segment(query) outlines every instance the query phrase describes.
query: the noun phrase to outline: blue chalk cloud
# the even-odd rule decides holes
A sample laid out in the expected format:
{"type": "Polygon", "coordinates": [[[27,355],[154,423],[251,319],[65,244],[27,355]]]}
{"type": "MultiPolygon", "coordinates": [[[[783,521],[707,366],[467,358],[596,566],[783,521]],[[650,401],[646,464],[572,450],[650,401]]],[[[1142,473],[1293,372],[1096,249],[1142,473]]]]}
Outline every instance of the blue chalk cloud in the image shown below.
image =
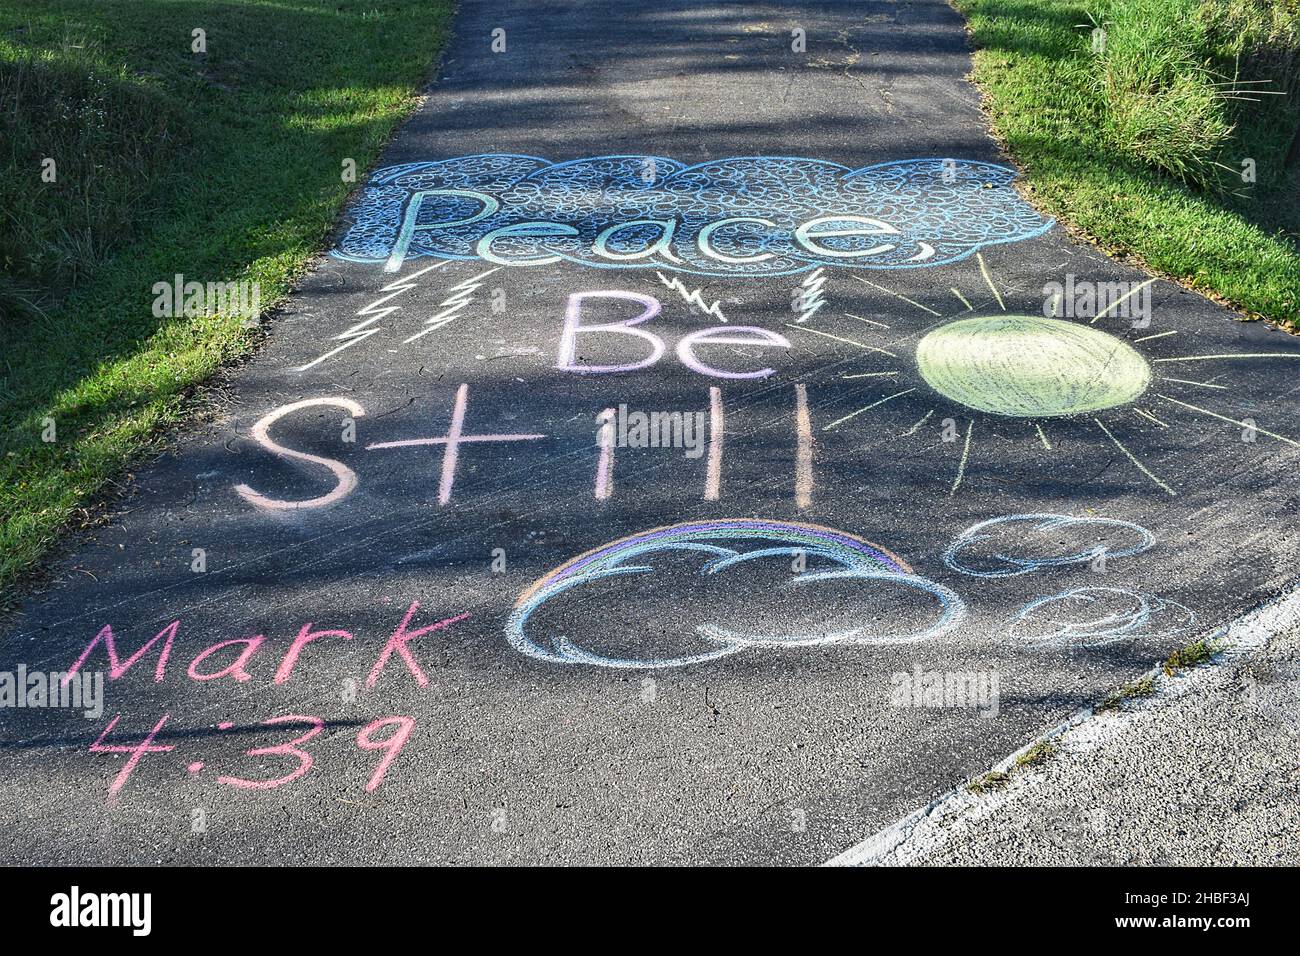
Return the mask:
{"type": "Polygon", "coordinates": [[[648,268],[702,275],[787,275],[822,266],[879,269],[931,267],[960,260],[987,246],[1031,238],[1047,231],[1053,222],[1034,211],[1012,188],[1015,171],[999,165],[941,158],[906,160],[853,169],[821,160],[780,157],[728,158],[690,166],[662,156],[608,156],[553,163],[531,156],[487,154],[391,167],[376,172],[351,210],[351,223],[333,255],[355,262],[384,262],[392,272],[407,258],[428,257],[526,265],[565,261],[601,268],[648,268]]]}
{"type": "Polygon", "coordinates": [[[1106,559],[1128,557],[1144,552],[1154,544],[1154,537],[1147,529],[1130,522],[1105,518],[1081,518],[1057,514],[1023,514],[993,518],[970,527],[953,540],[944,556],[944,562],[950,568],[961,573],[986,578],[1008,577],[1075,565],[1087,564],[1098,558],[1106,559]]]}
{"type": "Polygon", "coordinates": [[[1194,624],[1194,613],[1182,604],[1122,588],[1108,587],[1080,587],[1034,600],[1020,610],[1012,623],[1012,637],[1032,643],[1058,644],[1076,647],[1095,647],[1147,638],[1162,638],[1185,632],[1194,624]]]}

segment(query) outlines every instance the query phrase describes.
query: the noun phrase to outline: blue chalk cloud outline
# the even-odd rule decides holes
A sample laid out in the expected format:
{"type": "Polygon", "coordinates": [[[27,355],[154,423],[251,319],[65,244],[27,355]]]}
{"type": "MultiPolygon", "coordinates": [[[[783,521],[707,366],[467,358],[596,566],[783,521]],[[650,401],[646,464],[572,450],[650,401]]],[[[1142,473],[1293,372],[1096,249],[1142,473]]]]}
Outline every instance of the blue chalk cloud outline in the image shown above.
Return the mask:
{"type": "Polygon", "coordinates": [[[523,154],[482,154],[379,169],[351,209],[351,224],[332,255],[343,260],[369,263],[423,257],[479,261],[478,243],[491,231],[511,228],[490,247],[519,262],[566,261],[602,269],[646,268],[710,276],[790,275],[825,266],[872,269],[926,268],[959,261],[987,246],[1033,238],[1049,230],[1055,221],[1037,214],[1012,188],[1017,171],[996,164],[941,158],[899,160],[855,169],[827,161],[793,157],[732,157],[689,166],[666,157],[617,155],[552,162],[523,154]],[[794,239],[799,225],[821,219],[814,245],[836,254],[821,254],[794,239]],[[674,241],[669,247],[638,259],[669,223],[673,223],[674,241]],[[737,261],[721,261],[700,249],[700,234],[707,231],[709,248],[737,261]],[[553,222],[571,234],[554,236],[553,222]],[[618,261],[598,255],[600,247],[618,261]]]}
{"type": "Polygon", "coordinates": [[[1011,636],[1033,643],[1058,644],[1079,647],[1096,647],[1145,638],[1162,638],[1182,633],[1190,629],[1195,621],[1195,613],[1180,603],[1122,588],[1093,586],[1075,588],[1031,601],[1020,610],[1012,622],[1011,636]]]}
{"type": "Polygon", "coordinates": [[[1082,518],[1059,514],[1040,513],[1002,516],[981,522],[965,530],[952,541],[943,558],[945,565],[957,572],[983,578],[1012,577],[1048,569],[1088,563],[1099,557],[1112,558],[1130,557],[1144,552],[1154,545],[1155,539],[1150,531],[1132,522],[1100,517],[1082,518]],[[985,562],[995,567],[977,567],[966,553],[985,547],[999,534],[1011,533],[1027,524],[1031,532],[1050,533],[1062,531],[1103,531],[1127,537],[1131,543],[1119,548],[1102,542],[1067,554],[1050,555],[1029,553],[1024,541],[1012,539],[1006,543],[1022,548],[1021,553],[1010,553],[1010,546],[983,556],[985,562]]]}
{"type": "Polygon", "coordinates": [[[896,555],[848,533],[809,524],[762,519],[722,519],[667,526],[628,536],[573,559],[532,584],[520,597],[504,628],[509,644],[524,655],[556,664],[579,664],[620,669],[664,669],[715,660],[751,648],[785,648],[852,644],[879,645],[910,643],[936,638],[956,628],[967,614],[964,603],[954,591],[916,574],[896,555]],[[797,589],[821,582],[847,579],[906,588],[929,597],[933,604],[930,622],[905,634],[880,634],[867,624],[841,631],[778,635],[745,633],[710,622],[698,622],[694,634],[717,647],[677,657],[615,658],[584,649],[560,633],[537,634],[531,620],[540,607],[556,600],[571,590],[613,576],[654,575],[653,555],[670,552],[695,552],[707,557],[698,570],[700,576],[716,575],[757,559],[778,558],[822,559],[834,569],[803,572],[785,584],[797,589]],[[741,551],[744,544],[759,545],[741,551]]]}

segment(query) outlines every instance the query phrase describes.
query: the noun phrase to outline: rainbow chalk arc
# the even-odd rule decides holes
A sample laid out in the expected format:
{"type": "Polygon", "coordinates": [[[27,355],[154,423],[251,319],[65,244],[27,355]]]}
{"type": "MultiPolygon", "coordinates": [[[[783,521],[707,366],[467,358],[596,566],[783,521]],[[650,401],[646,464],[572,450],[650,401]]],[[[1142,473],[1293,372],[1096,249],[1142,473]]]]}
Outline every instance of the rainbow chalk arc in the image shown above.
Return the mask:
{"type": "Polygon", "coordinates": [[[576,556],[542,577],[521,593],[505,626],[509,643],[524,655],[556,663],[644,669],[677,667],[721,658],[747,648],[809,646],[846,643],[877,644],[912,642],[938,636],[956,626],[964,616],[964,604],[954,592],[915,574],[903,559],[876,544],[842,531],[806,523],[743,518],[685,523],[655,528],[616,540],[576,556]],[[771,636],[737,632],[707,621],[695,627],[696,634],[717,646],[701,652],[675,657],[641,659],[609,657],[580,648],[562,635],[549,635],[544,645],[530,635],[530,618],[541,606],[588,582],[616,576],[654,573],[654,567],[644,562],[654,554],[671,551],[694,551],[708,558],[698,573],[705,575],[720,574],[757,558],[803,556],[820,558],[838,567],[833,570],[807,571],[792,579],[790,586],[806,586],[829,580],[854,580],[869,585],[889,584],[915,589],[931,597],[937,609],[934,619],[919,629],[900,635],[882,635],[862,626],[843,631],[771,636]]]}

